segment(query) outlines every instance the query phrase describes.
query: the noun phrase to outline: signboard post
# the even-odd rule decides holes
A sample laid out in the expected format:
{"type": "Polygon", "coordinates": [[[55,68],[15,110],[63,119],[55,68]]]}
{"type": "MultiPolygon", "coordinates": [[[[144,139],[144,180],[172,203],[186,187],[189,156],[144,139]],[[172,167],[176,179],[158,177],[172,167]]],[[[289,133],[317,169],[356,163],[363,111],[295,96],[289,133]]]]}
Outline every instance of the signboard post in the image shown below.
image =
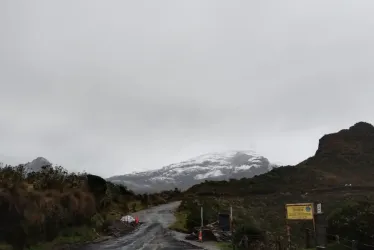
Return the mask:
{"type": "Polygon", "coordinates": [[[322,214],[322,205],[323,204],[319,203],[317,205],[317,214],[322,214]]]}
{"type": "Polygon", "coordinates": [[[286,212],[287,220],[313,220],[313,203],[299,203],[295,204],[286,204],[286,212]]]}
{"type": "Polygon", "coordinates": [[[314,204],[312,203],[297,203],[293,204],[286,204],[285,209],[286,207],[286,222],[288,241],[288,249],[292,248],[291,247],[291,237],[290,228],[288,224],[289,219],[290,220],[314,220],[314,204]]]}
{"type": "Polygon", "coordinates": [[[326,223],[326,219],[323,212],[321,203],[317,203],[316,206],[315,221],[316,244],[316,249],[325,249],[327,244],[326,239],[327,238],[326,234],[327,232],[326,227],[327,227],[326,223]]]}

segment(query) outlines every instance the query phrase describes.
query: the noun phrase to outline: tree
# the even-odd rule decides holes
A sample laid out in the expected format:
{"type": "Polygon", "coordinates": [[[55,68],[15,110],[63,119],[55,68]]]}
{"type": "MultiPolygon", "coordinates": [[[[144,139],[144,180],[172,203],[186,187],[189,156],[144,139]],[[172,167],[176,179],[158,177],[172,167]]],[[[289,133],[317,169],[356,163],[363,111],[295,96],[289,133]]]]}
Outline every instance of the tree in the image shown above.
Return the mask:
{"type": "Polygon", "coordinates": [[[133,203],[132,206],[132,211],[135,212],[136,212],[136,203],[133,203]]]}
{"type": "Polygon", "coordinates": [[[150,206],[149,205],[149,195],[147,194],[143,194],[141,200],[141,204],[146,207],[150,206]]]}

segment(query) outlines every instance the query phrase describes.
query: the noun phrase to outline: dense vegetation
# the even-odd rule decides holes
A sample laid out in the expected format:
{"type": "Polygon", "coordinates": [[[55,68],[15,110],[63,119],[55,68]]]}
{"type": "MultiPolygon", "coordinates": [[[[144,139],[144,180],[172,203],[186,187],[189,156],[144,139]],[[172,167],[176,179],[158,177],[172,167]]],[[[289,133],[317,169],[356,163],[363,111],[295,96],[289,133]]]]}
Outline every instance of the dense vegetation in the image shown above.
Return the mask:
{"type": "MultiPolygon", "coordinates": [[[[268,240],[285,239],[285,204],[303,202],[322,202],[324,211],[327,216],[329,234],[356,240],[374,245],[374,231],[368,228],[368,222],[373,220],[374,185],[372,181],[374,173],[374,127],[368,123],[359,122],[350,128],[336,133],[323,136],[320,140],[318,148],[314,156],[295,166],[286,166],[274,169],[268,173],[250,178],[244,178],[239,180],[219,181],[208,181],[194,186],[185,192],[183,201],[179,209],[179,213],[184,213],[186,221],[184,225],[189,232],[200,223],[200,215],[199,206],[203,206],[206,212],[204,224],[217,220],[217,211],[226,210],[233,206],[235,225],[236,229],[249,228],[254,232],[253,240],[260,238],[268,240]]],[[[290,223],[293,243],[300,246],[304,244],[305,228],[314,228],[311,221],[290,223]]]]}
{"type": "Polygon", "coordinates": [[[174,199],[180,194],[180,190],[167,191],[156,194],[135,194],[124,186],[111,183],[98,176],[82,173],[69,173],[61,167],[44,166],[41,172],[26,173],[23,165],[16,167],[7,166],[0,168],[0,242],[10,245],[15,249],[23,249],[28,246],[39,246],[38,250],[43,249],[43,245],[48,245],[47,249],[56,248],[58,244],[71,241],[91,240],[107,233],[110,225],[124,214],[150,206],[166,203],[174,199]]]}

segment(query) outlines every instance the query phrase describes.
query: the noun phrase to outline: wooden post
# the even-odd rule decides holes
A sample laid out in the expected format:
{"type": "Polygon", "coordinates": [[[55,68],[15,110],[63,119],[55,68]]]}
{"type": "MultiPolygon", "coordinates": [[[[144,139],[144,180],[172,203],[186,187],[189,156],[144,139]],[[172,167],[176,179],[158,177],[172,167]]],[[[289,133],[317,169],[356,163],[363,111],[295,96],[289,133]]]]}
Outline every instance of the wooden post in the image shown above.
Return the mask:
{"type": "Polygon", "coordinates": [[[358,245],[356,240],[352,240],[352,250],[357,250],[357,245],[358,245]]]}
{"type": "Polygon", "coordinates": [[[335,237],[337,245],[338,244],[340,244],[340,240],[339,235],[336,235],[335,237]]]}
{"type": "Polygon", "coordinates": [[[288,221],[286,226],[287,228],[287,240],[288,238],[287,249],[290,250],[291,248],[291,240],[290,225],[289,227],[288,221]]]}
{"type": "Polygon", "coordinates": [[[232,249],[235,250],[234,240],[233,225],[233,213],[232,206],[230,206],[230,225],[231,237],[232,249]]]}
{"type": "Polygon", "coordinates": [[[286,220],[286,226],[287,242],[287,247],[285,247],[289,250],[290,250],[291,246],[291,239],[290,228],[288,219],[287,214],[287,205],[285,206],[286,220]]]}
{"type": "Polygon", "coordinates": [[[305,228],[305,247],[307,248],[311,248],[310,239],[310,230],[309,228],[305,228]]]}
{"type": "Polygon", "coordinates": [[[233,215],[232,206],[230,206],[230,231],[233,232],[233,227],[232,223],[233,219],[233,215]]]}
{"type": "Polygon", "coordinates": [[[204,241],[202,239],[204,238],[202,236],[203,232],[203,206],[201,206],[201,220],[200,235],[201,237],[199,237],[201,242],[204,241]]]}
{"type": "Polygon", "coordinates": [[[277,249],[278,250],[282,250],[281,241],[279,236],[278,236],[276,241],[277,249]]]}

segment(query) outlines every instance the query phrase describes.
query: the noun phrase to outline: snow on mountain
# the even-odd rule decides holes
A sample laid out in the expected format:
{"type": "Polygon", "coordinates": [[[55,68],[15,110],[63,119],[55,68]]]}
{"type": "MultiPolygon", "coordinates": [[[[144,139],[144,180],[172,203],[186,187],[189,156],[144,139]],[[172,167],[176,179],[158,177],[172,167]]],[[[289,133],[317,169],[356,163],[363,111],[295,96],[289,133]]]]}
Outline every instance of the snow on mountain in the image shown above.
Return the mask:
{"type": "Polygon", "coordinates": [[[52,163],[51,163],[46,159],[42,157],[39,157],[30,162],[25,164],[24,166],[25,168],[25,172],[28,173],[34,172],[38,172],[42,170],[42,167],[48,166],[52,166],[52,163]]]}
{"type": "Polygon", "coordinates": [[[252,177],[269,171],[277,165],[272,164],[264,157],[259,155],[252,151],[230,151],[226,152],[205,154],[182,162],[169,165],[160,169],[141,172],[136,172],[129,174],[118,176],[114,176],[107,179],[115,183],[120,183],[125,185],[136,192],[152,192],[177,188],[184,189],[188,188],[205,180],[227,180],[231,178],[238,179],[245,177],[252,177]]]}

